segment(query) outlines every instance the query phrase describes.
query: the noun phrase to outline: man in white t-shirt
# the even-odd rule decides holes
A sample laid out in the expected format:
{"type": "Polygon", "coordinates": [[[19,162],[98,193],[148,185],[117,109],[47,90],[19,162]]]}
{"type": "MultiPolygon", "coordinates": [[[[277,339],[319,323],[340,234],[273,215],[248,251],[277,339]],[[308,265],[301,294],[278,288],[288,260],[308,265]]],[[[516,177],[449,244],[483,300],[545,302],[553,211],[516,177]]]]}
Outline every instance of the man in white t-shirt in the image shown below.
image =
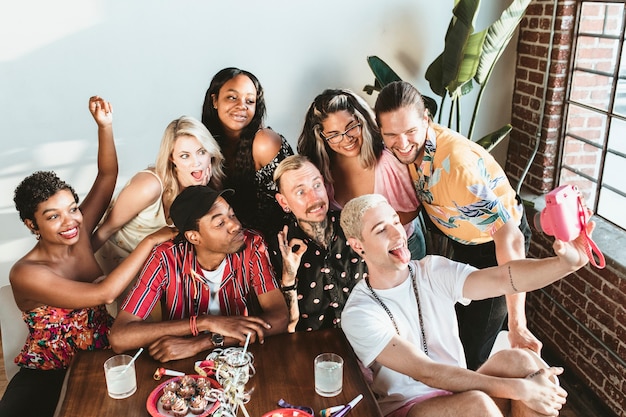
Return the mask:
{"type": "MultiPolygon", "coordinates": [[[[368,267],[369,275],[355,286],[344,308],[342,316],[343,330],[360,360],[373,372],[372,390],[378,396],[381,409],[387,417],[444,416],[454,415],[473,416],[524,416],[557,415],[566,400],[566,392],[554,382],[563,368],[546,368],[535,354],[525,349],[509,349],[498,352],[476,371],[467,370],[453,305],[500,295],[533,290],[547,285],[579,269],[588,262],[583,242],[578,240],[568,243],[556,241],[553,247],[558,256],[544,259],[529,259],[512,261],[500,266],[481,270],[437,256],[428,256],[420,261],[410,261],[406,234],[397,214],[382,196],[372,194],[356,198],[347,203],[342,212],[341,225],[351,247],[362,256],[368,267]]],[[[588,227],[589,234],[594,226],[591,222],[588,227]]]]}

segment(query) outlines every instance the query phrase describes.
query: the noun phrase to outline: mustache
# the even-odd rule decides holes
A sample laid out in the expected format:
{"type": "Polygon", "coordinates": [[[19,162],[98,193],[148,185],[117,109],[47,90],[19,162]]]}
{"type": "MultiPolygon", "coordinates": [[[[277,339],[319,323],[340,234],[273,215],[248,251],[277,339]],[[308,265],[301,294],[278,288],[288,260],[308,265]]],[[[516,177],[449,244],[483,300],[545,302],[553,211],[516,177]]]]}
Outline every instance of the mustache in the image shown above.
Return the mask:
{"type": "Polygon", "coordinates": [[[325,203],[321,200],[307,207],[306,212],[306,213],[310,213],[311,211],[316,210],[320,208],[324,207],[325,203]]]}

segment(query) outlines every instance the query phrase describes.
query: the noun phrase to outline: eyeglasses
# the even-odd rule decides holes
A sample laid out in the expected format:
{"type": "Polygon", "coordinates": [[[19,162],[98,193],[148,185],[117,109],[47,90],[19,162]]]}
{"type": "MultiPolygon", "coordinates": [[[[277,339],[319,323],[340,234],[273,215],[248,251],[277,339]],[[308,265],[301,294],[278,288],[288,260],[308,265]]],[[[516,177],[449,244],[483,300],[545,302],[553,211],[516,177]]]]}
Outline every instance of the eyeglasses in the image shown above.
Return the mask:
{"type": "Polygon", "coordinates": [[[326,138],[320,131],[320,136],[330,144],[340,144],[343,140],[344,136],[349,136],[347,137],[351,139],[357,136],[361,133],[361,123],[357,123],[346,130],[342,133],[337,133],[330,136],[326,138]]]}

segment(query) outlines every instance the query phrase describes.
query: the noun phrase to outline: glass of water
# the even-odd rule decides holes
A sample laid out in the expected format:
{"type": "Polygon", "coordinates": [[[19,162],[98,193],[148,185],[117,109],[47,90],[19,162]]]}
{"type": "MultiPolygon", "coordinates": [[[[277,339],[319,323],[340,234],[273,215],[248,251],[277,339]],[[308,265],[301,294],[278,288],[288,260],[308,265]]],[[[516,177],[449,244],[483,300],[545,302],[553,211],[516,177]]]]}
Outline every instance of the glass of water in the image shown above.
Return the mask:
{"type": "Polygon", "coordinates": [[[314,363],[315,387],[315,392],[321,396],[328,397],[336,396],[342,391],[343,373],[343,360],[339,355],[332,353],[322,353],[315,358],[314,363]]]}
{"type": "Polygon", "coordinates": [[[129,397],[136,391],[137,387],[135,367],[135,362],[131,363],[132,358],[127,355],[117,355],[108,359],[104,364],[105,379],[109,396],[116,399],[121,399],[129,397]]]}

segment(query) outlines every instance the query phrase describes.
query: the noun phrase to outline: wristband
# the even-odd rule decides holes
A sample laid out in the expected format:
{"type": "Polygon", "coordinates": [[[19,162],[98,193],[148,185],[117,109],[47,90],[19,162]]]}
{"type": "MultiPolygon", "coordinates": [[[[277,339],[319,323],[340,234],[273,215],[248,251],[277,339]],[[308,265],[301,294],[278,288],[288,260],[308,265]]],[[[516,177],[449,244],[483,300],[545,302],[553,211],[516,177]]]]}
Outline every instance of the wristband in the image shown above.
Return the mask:
{"type": "Polygon", "coordinates": [[[197,336],[199,333],[197,326],[197,316],[193,315],[191,316],[190,317],[190,329],[193,336],[197,336]]]}
{"type": "Polygon", "coordinates": [[[297,288],[297,282],[294,282],[294,284],[287,286],[281,286],[281,291],[285,292],[298,289],[297,288]]]}

